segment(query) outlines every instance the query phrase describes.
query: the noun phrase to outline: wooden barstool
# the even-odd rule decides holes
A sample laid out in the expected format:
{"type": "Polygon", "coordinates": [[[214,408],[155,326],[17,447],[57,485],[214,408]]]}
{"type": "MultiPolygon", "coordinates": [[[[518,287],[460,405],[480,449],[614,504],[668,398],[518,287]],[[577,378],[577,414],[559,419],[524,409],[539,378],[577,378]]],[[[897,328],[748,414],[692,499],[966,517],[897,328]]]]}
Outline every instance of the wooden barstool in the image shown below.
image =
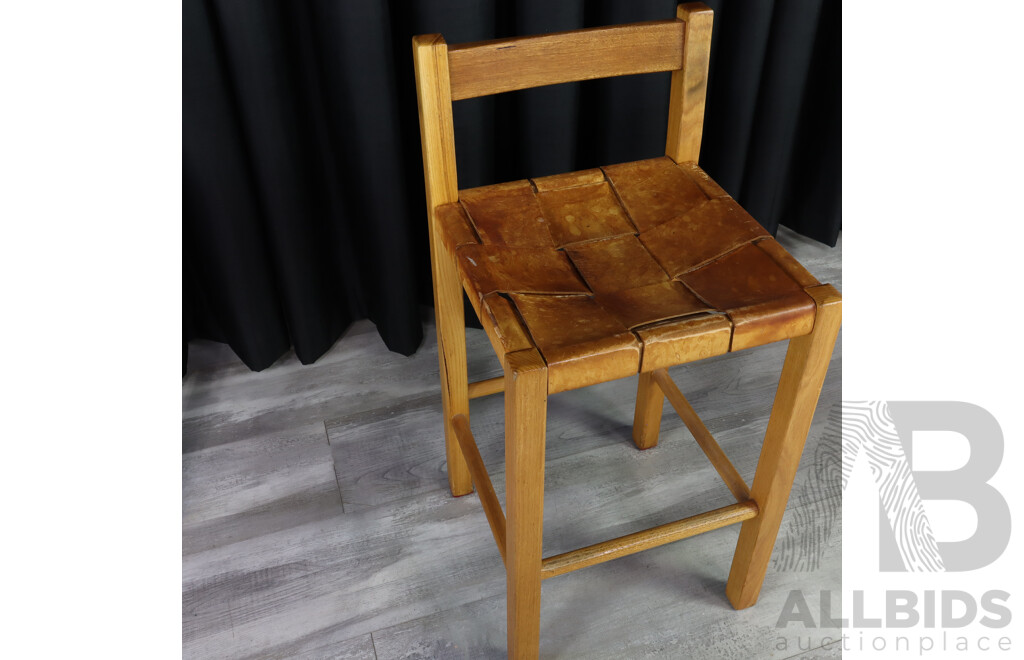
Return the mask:
{"type": "Polygon", "coordinates": [[[735,608],[748,608],[757,600],[840,325],[841,297],[831,285],[820,284],[698,166],[713,12],[700,2],[679,5],[676,19],[449,46],[439,34],[416,36],[413,41],[427,201],[449,485],[455,497],[477,490],[507,570],[508,656],[527,659],[538,655],[541,580],[734,523],[743,522],[725,593],[735,608]],[[642,450],[657,444],[663,400],[668,398],[735,497],[737,502],[706,513],[555,556],[541,557],[547,395],[640,373],[632,440],[642,450]],[[457,185],[451,102],[525,88],[589,79],[672,70],[666,157],[460,191],[457,185]],[[789,345],[752,487],[748,487],[669,376],[667,367],[784,340],[789,345]],[[503,513],[469,427],[469,398],[504,392],[506,420],[506,507],[503,513]],[[462,294],[465,289],[504,368],[504,377],[468,384],[462,294]]]}

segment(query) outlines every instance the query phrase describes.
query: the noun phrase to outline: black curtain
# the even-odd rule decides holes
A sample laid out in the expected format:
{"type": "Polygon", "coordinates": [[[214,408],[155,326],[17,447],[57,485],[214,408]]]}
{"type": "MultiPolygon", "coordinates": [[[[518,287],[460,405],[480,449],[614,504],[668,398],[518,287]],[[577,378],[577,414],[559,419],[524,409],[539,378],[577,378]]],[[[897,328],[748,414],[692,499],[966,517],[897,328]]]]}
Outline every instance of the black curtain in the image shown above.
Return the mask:
{"type": "MultiPolygon", "coordinates": [[[[188,341],[197,337],[227,342],[250,369],[263,370],[292,347],[303,364],[317,360],[355,319],[371,318],[389,349],[410,355],[423,336],[418,305],[432,303],[418,126],[410,40],[414,34],[440,32],[451,43],[673,17],[674,0],[613,1],[481,0],[184,0],[183,61],[183,316],[186,365],[188,341]]],[[[833,246],[840,230],[840,3],[830,0],[707,0],[716,13],[701,165],[773,233],[780,223],[833,246]]],[[[668,74],[651,74],[534,89],[454,104],[460,188],[662,155],[668,99],[668,74]]]]}

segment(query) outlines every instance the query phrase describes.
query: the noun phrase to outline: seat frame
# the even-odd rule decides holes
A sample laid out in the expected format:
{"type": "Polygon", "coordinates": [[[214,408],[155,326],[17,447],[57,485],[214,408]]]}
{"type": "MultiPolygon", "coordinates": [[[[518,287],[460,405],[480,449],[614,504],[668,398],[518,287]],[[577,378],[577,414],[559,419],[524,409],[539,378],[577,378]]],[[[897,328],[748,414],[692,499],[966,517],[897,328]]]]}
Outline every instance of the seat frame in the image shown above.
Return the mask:
{"type": "MultiPolygon", "coordinates": [[[[664,369],[640,373],[632,436],[639,450],[657,445],[664,399],[668,398],[737,500],[733,504],[644,531],[547,558],[542,557],[545,434],[548,387],[547,365],[536,348],[504,354],[495,343],[505,376],[473,383],[468,383],[463,292],[455,255],[441,238],[437,208],[458,201],[452,101],[538,86],[596,78],[662,71],[672,71],[666,153],[675,163],[696,162],[700,152],[713,12],[700,2],[678,5],[677,19],[448,46],[439,34],[416,36],[413,42],[428,217],[448,478],[452,495],[461,496],[477,490],[507,570],[508,657],[535,658],[539,649],[541,580],[731,524],[743,522],[725,592],[735,609],[756,604],[841,322],[841,296],[830,284],[805,289],[817,305],[811,333],[790,340],[752,486],[748,487],[664,369]],[[469,427],[469,399],[502,392],[505,398],[506,506],[503,512],[469,427]]],[[[477,310],[486,329],[490,320],[477,310]]]]}

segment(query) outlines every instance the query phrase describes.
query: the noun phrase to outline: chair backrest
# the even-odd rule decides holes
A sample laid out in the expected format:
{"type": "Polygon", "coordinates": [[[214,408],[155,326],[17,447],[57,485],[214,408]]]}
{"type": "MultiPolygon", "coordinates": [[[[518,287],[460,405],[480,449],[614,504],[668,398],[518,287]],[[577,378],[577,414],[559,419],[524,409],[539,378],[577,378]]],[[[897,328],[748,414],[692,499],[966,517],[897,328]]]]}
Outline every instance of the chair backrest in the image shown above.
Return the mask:
{"type": "Polygon", "coordinates": [[[666,154],[678,163],[698,160],[701,141],[713,12],[701,2],[679,4],[675,19],[447,46],[441,34],[414,36],[413,44],[428,210],[432,214],[435,207],[458,200],[452,109],[452,101],[553,84],[642,73],[672,71],[666,154]]]}

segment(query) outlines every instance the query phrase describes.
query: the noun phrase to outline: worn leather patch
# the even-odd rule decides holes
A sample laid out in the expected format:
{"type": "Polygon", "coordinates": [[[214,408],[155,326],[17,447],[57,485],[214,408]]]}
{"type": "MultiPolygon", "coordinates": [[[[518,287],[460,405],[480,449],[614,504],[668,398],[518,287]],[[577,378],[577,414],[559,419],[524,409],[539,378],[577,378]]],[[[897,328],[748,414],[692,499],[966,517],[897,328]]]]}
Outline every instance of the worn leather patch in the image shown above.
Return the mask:
{"type": "Polygon", "coordinates": [[[467,245],[459,249],[457,253],[461,272],[471,287],[480,297],[495,292],[569,293],[589,293],[589,290],[576,273],[564,252],[551,248],[518,248],[495,245],[467,245]]]}
{"type": "Polygon", "coordinates": [[[698,298],[678,281],[667,281],[636,288],[619,290],[615,292],[595,294],[595,300],[627,327],[631,328],[664,320],[712,310],[709,306],[698,298]]]}
{"type": "Polygon", "coordinates": [[[726,315],[720,314],[707,314],[687,317],[640,328],[635,332],[644,345],[641,371],[647,372],[723,354],[729,350],[732,332],[732,324],[726,315]]]}
{"type": "Polygon", "coordinates": [[[485,244],[502,245],[513,247],[553,247],[554,243],[549,230],[549,224],[545,218],[530,182],[524,180],[460,191],[460,200],[467,211],[478,233],[485,244]]]}
{"type": "Polygon", "coordinates": [[[545,217],[548,219],[552,237],[558,247],[583,241],[633,233],[634,229],[606,181],[595,184],[583,185],[537,193],[545,217]]]}
{"type": "Polygon", "coordinates": [[[512,294],[511,297],[529,328],[534,341],[548,365],[550,385],[549,391],[560,391],[638,373],[640,353],[638,340],[622,323],[596,303],[592,297],[584,295],[564,296],[524,294],[512,294]]]}
{"type": "Polygon", "coordinates": [[[669,277],[656,261],[633,234],[578,244],[566,247],[566,252],[593,292],[610,292],[668,281],[669,277]]]}
{"type": "Polygon", "coordinates": [[[651,159],[602,167],[638,231],[645,231],[670,220],[707,200],[707,196],[697,184],[668,157],[651,159]]]}
{"type": "Polygon", "coordinates": [[[757,241],[756,246],[771,257],[783,270],[801,286],[805,288],[819,285],[818,280],[808,271],[773,238],[757,241]]]}
{"type": "Polygon", "coordinates": [[[812,298],[773,259],[755,245],[749,244],[679,278],[699,296],[730,316],[734,325],[733,351],[747,347],[781,339],[808,333],[812,329],[816,307],[812,298]]]}
{"type": "Polygon", "coordinates": [[[441,239],[451,253],[463,245],[475,244],[479,242],[476,235],[462,206],[457,203],[450,203],[437,208],[436,216],[441,239]]]}
{"type": "Polygon", "coordinates": [[[707,201],[672,220],[640,234],[640,240],[668,273],[675,277],[724,254],[753,240],[770,235],[733,200],[725,198],[707,201]]]}

